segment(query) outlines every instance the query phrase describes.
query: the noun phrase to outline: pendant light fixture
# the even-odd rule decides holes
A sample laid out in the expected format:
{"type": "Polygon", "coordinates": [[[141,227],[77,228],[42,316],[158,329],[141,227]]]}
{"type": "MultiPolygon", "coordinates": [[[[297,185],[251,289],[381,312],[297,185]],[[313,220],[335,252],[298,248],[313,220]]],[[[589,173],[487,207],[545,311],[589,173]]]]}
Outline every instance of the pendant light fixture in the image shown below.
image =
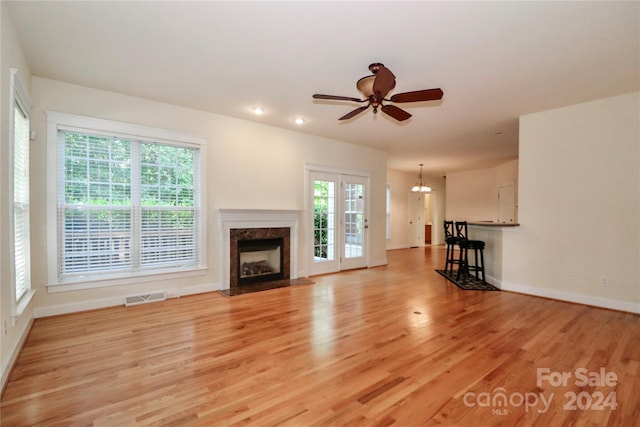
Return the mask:
{"type": "Polygon", "coordinates": [[[414,192],[430,192],[431,188],[423,183],[422,180],[422,170],[423,164],[420,164],[419,181],[417,184],[412,187],[411,191],[414,192]]]}

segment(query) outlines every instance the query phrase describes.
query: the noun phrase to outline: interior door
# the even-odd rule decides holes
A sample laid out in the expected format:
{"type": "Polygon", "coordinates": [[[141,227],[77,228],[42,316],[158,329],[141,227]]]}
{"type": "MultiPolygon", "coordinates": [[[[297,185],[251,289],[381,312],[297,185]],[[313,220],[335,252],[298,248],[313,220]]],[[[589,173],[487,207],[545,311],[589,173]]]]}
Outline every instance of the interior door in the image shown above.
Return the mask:
{"type": "Polygon", "coordinates": [[[410,192],[409,195],[408,211],[409,217],[408,219],[409,223],[409,246],[412,247],[424,246],[424,194],[419,192],[410,192]]]}
{"type": "Polygon", "coordinates": [[[367,177],[318,172],[312,171],[309,176],[311,201],[310,200],[313,229],[313,248],[310,269],[310,275],[322,274],[367,266],[368,243],[367,238],[368,225],[367,212],[367,177]]]}
{"type": "Polygon", "coordinates": [[[500,223],[514,223],[515,215],[515,194],[513,185],[504,186],[498,187],[499,208],[498,221],[500,223]]]}

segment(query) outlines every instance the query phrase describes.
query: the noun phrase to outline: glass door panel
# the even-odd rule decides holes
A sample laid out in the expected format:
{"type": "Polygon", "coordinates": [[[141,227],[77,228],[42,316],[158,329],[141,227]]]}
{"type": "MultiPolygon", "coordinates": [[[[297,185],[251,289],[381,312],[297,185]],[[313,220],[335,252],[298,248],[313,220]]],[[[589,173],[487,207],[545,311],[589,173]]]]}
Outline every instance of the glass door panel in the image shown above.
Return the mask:
{"type": "Polygon", "coordinates": [[[363,249],[364,220],[363,197],[363,185],[359,184],[347,183],[344,187],[345,207],[344,218],[345,258],[362,257],[363,249]]]}
{"type": "Polygon", "coordinates": [[[366,267],[366,233],[368,226],[366,214],[366,178],[362,177],[350,176],[343,175],[341,178],[343,191],[342,205],[343,211],[343,241],[342,250],[343,258],[341,264],[341,269],[346,269],[366,267]]]}
{"type": "Polygon", "coordinates": [[[314,261],[329,261],[336,259],[335,236],[336,227],[335,216],[335,182],[322,180],[314,180],[314,261]]]}
{"type": "Polygon", "coordinates": [[[313,256],[309,274],[321,274],[335,271],[339,271],[338,234],[337,235],[339,224],[337,214],[338,201],[337,196],[338,178],[329,174],[314,173],[310,174],[312,201],[313,245],[313,256]]]}

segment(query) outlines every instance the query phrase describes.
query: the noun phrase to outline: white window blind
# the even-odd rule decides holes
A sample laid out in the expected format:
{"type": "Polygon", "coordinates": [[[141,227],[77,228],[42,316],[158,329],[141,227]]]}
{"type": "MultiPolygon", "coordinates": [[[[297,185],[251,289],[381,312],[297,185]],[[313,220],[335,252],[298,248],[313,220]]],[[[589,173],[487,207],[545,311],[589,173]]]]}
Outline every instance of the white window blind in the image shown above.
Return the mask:
{"type": "Polygon", "coordinates": [[[176,142],[155,142],[121,134],[86,130],[62,126],[58,127],[58,213],[58,278],[61,283],[82,278],[105,277],[141,272],[195,268],[200,262],[200,204],[199,149],[176,142]]]}
{"type": "Polygon", "coordinates": [[[14,263],[15,296],[16,302],[20,301],[30,288],[30,238],[29,177],[29,120],[28,115],[17,100],[14,105],[13,144],[13,241],[14,263]]]}

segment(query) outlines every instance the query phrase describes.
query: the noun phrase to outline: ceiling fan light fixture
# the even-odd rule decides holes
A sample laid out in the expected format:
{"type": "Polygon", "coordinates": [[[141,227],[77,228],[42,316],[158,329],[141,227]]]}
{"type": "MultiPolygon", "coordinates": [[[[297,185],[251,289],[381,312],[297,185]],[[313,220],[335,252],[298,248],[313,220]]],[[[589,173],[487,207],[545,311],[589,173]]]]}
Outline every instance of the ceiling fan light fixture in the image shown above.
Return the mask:
{"type": "Polygon", "coordinates": [[[367,98],[374,95],[373,87],[376,76],[375,75],[371,75],[362,78],[357,81],[356,86],[359,91],[367,98]]]}
{"type": "Polygon", "coordinates": [[[431,192],[432,188],[427,185],[425,185],[422,181],[422,170],[423,164],[420,164],[419,181],[411,189],[412,192],[431,192]]]}

